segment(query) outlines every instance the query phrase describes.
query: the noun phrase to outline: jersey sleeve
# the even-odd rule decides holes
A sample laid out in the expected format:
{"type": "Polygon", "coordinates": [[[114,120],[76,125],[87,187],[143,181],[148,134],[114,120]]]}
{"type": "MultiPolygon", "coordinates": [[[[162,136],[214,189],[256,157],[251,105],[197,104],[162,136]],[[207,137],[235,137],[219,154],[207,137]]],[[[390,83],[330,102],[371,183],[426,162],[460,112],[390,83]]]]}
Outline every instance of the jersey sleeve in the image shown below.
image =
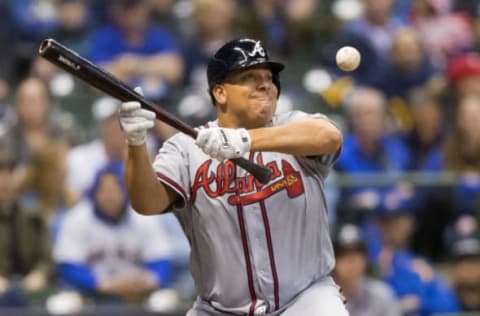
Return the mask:
{"type": "Polygon", "coordinates": [[[172,207],[179,210],[187,205],[190,197],[189,187],[188,154],[183,148],[187,148],[183,144],[186,140],[182,139],[185,135],[179,133],[166,140],[155,157],[153,164],[153,168],[156,174],[158,180],[172,189],[178,194],[179,198],[172,207]]]}
{"type": "MultiPolygon", "coordinates": [[[[341,147],[337,152],[329,154],[323,154],[318,156],[298,157],[299,161],[305,164],[309,167],[315,168],[315,166],[319,166],[326,174],[330,170],[334,163],[339,157],[341,152],[341,147]]],[[[284,124],[298,120],[309,118],[319,119],[326,120],[338,128],[337,124],[325,115],[321,113],[315,113],[311,114],[300,111],[291,111],[280,115],[276,117],[274,121],[274,125],[280,125],[284,124]]]]}

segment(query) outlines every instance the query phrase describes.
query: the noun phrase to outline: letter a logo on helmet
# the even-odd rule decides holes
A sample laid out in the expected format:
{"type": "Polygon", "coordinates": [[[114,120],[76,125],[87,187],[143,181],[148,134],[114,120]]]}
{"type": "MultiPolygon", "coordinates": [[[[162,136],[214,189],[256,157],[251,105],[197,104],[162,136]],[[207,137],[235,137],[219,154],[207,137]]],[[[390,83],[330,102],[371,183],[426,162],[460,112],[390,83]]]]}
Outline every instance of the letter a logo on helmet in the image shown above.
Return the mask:
{"type": "Polygon", "coordinates": [[[253,51],[250,54],[249,52],[249,56],[253,57],[257,54],[258,54],[262,57],[265,57],[266,54],[259,40],[255,44],[253,51]]]}
{"type": "Polygon", "coordinates": [[[256,41],[248,39],[243,39],[239,41],[242,42],[255,42],[255,44],[252,51],[251,52],[247,52],[241,47],[237,46],[233,49],[241,53],[244,58],[242,61],[239,61],[239,64],[243,64],[248,62],[250,56],[250,60],[252,58],[266,58],[266,53],[260,41],[256,41]]]}
{"type": "Polygon", "coordinates": [[[260,41],[246,38],[243,39],[238,39],[228,42],[219,49],[210,60],[207,67],[207,76],[210,94],[214,85],[221,83],[229,73],[261,64],[265,64],[269,65],[272,72],[273,82],[277,87],[280,94],[280,89],[279,72],[284,69],[284,65],[270,60],[269,53],[260,41]]]}

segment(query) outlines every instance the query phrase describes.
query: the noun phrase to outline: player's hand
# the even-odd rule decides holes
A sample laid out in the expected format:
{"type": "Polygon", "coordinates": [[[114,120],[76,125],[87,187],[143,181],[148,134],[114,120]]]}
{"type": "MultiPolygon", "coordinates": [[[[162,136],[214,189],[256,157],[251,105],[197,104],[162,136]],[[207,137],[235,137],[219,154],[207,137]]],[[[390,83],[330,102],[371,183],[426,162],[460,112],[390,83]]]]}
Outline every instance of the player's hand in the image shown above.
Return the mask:
{"type": "MultiPolygon", "coordinates": [[[[144,144],[146,142],[147,130],[154,127],[155,113],[146,109],[142,109],[140,103],[136,101],[131,101],[122,103],[119,110],[119,117],[122,130],[126,133],[127,143],[136,146],[144,144]]],[[[143,95],[142,89],[138,87],[134,89],[139,94],[143,95]]]]}
{"type": "Polygon", "coordinates": [[[199,147],[208,155],[219,160],[229,159],[241,157],[246,153],[250,151],[251,143],[251,139],[247,130],[243,128],[237,129],[215,127],[213,128],[204,128],[200,129],[196,138],[195,143],[199,147]]]}

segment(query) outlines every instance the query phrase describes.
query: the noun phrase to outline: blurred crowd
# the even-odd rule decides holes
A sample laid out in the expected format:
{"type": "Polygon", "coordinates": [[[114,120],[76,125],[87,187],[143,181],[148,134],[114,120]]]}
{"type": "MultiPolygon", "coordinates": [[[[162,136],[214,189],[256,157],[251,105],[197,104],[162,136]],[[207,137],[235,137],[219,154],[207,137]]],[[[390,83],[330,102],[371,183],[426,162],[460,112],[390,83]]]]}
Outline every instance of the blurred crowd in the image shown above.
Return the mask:
{"type": "MultiPolygon", "coordinates": [[[[477,128],[480,121],[480,3],[475,0],[47,0],[0,0],[0,66],[0,307],[48,306],[52,311],[78,307],[88,303],[145,304],[153,310],[181,309],[184,302],[187,307],[196,293],[188,269],[189,246],[172,214],[145,218],[131,210],[122,175],[125,140],[116,118],[118,102],[81,83],[40,57],[37,52],[42,39],[53,38],[97,64],[131,86],[142,86],[145,96],[196,127],[215,117],[207,89],[205,66],[213,52],[226,41],[239,36],[262,39],[274,57],[287,65],[281,77],[282,89],[277,111],[296,109],[327,114],[339,124],[344,134],[343,150],[328,181],[327,196],[337,263],[334,276],[344,290],[352,316],[419,315],[480,311],[480,133],[477,128]],[[342,72],[335,64],[335,51],[346,45],[358,48],[363,60],[354,72],[342,72]]],[[[177,131],[158,121],[147,142],[153,158],[163,141],[177,131]]]]}

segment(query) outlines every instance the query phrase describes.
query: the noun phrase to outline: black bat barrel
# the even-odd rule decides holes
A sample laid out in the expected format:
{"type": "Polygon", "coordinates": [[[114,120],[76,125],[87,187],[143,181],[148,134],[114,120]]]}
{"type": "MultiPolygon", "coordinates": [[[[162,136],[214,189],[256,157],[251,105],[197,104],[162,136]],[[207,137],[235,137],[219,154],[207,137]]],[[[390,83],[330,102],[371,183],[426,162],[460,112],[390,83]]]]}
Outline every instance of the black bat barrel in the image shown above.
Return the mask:
{"type": "Polygon", "coordinates": [[[122,101],[137,101],[141,103],[143,107],[156,113],[157,117],[162,121],[193,137],[196,137],[197,132],[189,125],[180,120],[172,114],[159,107],[155,104],[147,100],[142,96],[137,93],[123,82],[117,79],[112,75],[70,49],[62,45],[53,39],[45,39],[41,44],[39,48],[39,54],[44,58],[71,74],[103,92],[122,101]]]}

